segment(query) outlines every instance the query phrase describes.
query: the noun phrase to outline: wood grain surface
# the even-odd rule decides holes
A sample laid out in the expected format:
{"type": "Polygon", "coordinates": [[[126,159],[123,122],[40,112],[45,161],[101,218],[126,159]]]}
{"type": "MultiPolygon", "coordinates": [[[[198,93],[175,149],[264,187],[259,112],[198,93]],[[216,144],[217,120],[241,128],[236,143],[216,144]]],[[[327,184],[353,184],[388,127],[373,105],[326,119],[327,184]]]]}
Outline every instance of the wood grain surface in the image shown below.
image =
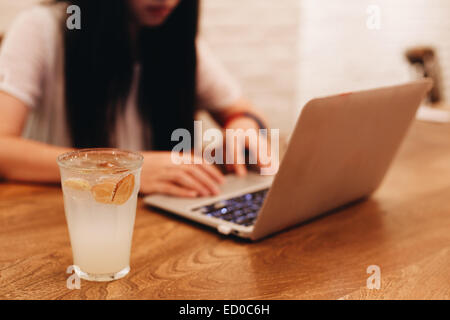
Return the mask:
{"type": "Polygon", "coordinates": [[[139,202],[132,248],[131,271],[126,278],[108,283],[95,283],[82,280],[80,290],[68,290],[66,269],[73,261],[64,213],[62,194],[59,186],[32,185],[5,183],[0,184],[0,299],[411,299],[450,299],[450,125],[415,123],[381,188],[372,198],[256,243],[222,236],[211,230],[161,212],[152,211],[139,202]],[[372,264],[381,268],[381,289],[371,290],[366,288],[367,275],[366,270],[372,264]]]}

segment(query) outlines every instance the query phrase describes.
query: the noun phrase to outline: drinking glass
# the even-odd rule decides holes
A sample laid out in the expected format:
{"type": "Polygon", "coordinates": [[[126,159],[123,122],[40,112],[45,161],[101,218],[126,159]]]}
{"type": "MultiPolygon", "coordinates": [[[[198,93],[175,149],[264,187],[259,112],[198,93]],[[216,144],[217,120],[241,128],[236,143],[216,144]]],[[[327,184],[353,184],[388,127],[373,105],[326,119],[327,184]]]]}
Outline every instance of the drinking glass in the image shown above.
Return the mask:
{"type": "Polygon", "coordinates": [[[143,159],[142,154],[114,149],[84,149],[60,155],[57,160],[60,169],[66,219],[68,226],[73,256],[73,263],[76,274],[83,279],[93,281],[109,281],[119,279],[128,274],[130,270],[130,254],[140,180],[140,175],[143,159]]]}

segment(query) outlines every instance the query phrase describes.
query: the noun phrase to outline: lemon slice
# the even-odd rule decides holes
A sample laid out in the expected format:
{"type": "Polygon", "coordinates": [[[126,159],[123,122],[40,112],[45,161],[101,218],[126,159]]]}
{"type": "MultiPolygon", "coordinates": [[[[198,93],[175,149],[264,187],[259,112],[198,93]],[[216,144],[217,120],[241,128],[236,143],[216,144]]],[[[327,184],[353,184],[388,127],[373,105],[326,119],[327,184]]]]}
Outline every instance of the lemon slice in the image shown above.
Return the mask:
{"type": "Polygon", "coordinates": [[[64,186],[70,188],[77,190],[84,191],[88,191],[92,188],[91,187],[88,181],[84,179],[78,178],[70,178],[66,180],[63,183],[64,186]]]}
{"type": "Polygon", "coordinates": [[[95,200],[100,203],[109,204],[121,205],[125,203],[130,197],[134,189],[135,179],[133,174],[129,174],[117,182],[116,180],[111,179],[107,179],[100,183],[93,186],[91,189],[92,194],[95,200]]]}
{"type": "Polygon", "coordinates": [[[135,179],[133,174],[129,174],[122,179],[117,183],[117,186],[114,194],[112,200],[114,204],[119,205],[124,204],[131,196],[133,192],[135,183],[135,179]]]}
{"type": "Polygon", "coordinates": [[[95,200],[98,202],[106,204],[111,204],[116,188],[117,184],[115,182],[111,181],[104,181],[104,182],[94,185],[91,189],[92,194],[95,200]]]}

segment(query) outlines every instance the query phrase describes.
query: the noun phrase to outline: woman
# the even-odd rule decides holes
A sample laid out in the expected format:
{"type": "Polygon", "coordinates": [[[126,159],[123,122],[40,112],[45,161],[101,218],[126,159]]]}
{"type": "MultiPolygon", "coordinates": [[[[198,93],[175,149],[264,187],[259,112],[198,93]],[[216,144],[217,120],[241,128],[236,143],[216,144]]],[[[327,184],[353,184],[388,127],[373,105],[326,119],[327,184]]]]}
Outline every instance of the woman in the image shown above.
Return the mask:
{"type": "MultiPolygon", "coordinates": [[[[197,37],[199,2],[195,0],[74,0],[69,3],[62,1],[35,7],[24,13],[15,21],[3,42],[0,54],[0,175],[9,180],[37,182],[58,182],[59,173],[55,160],[58,155],[74,148],[111,147],[141,151],[144,156],[141,183],[141,193],[163,193],[176,196],[191,197],[215,195],[224,179],[222,173],[211,164],[174,164],[171,160],[171,133],[178,128],[186,128],[192,132],[195,112],[200,109],[208,110],[223,128],[259,129],[261,125],[260,116],[241,98],[239,89],[233,80],[197,37]],[[81,30],[69,28],[68,18],[73,19],[66,12],[68,5],[77,5],[81,10],[81,30]]],[[[241,163],[230,167],[239,175],[246,175],[246,169],[241,163]]],[[[240,158],[241,149],[236,148],[230,151],[240,158]]]]}

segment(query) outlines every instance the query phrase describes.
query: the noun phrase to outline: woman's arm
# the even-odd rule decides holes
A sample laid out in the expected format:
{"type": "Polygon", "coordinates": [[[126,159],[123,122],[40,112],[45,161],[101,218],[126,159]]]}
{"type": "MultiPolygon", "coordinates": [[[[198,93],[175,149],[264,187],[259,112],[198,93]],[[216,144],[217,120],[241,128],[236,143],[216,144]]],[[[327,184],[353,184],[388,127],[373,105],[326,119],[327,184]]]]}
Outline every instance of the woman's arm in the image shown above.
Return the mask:
{"type": "MultiPolygon", "coordinates": [[[[227,124],[229,118],[236,114],[243,113],[248,113],[253,115],[266,124],[267,120],[263,114],[251,105],[251,103],[246,100],[242,98],[234,103],[226,107],[215,110],[211,110],[210,112],[213,118],[223,127],[227,124]]],[[[250,124],[252,128],[256,128],[259,129],[259,124],[254,120],[248,117],[243,117],[239,120],[245,120],[250,124]]],[[[238,118],[235,119],[238,120],[238,118]]]]}
{"type": "Polygon", "coordinates": [[[0,92],[0,113],[1,117],[0,126],[0,176],[9,180],[29,182],[58,182],[60,178],[59,171],[56,161],[57,156],[71,149],[65,148],[57,147],[25,139],[21,137],[22,130],[28,113],[28,107],[22,102],[14,97],[3,92],[0,92]]]}
{"type": "MultiPolygon", "coordinates": [[[[59,169],[56,162],[58,155],[71,150],[25,139],[20,136],[29,108],[21,101],[5,93],[0,92],[0,112],[1,116],[0,127],[0,176],[9,180],[29,182],[38,182],[55,183],[60,181],[59,169]]],[[[223,182],[223,177],[219,170],[208,164],[193,165],[176,165],[172,163],[170,152],[143,152],[145,158],[141,181],[141,193],[161,193],[186,197],[208,196],[219,193],[218,185],[223,182]]]]}

